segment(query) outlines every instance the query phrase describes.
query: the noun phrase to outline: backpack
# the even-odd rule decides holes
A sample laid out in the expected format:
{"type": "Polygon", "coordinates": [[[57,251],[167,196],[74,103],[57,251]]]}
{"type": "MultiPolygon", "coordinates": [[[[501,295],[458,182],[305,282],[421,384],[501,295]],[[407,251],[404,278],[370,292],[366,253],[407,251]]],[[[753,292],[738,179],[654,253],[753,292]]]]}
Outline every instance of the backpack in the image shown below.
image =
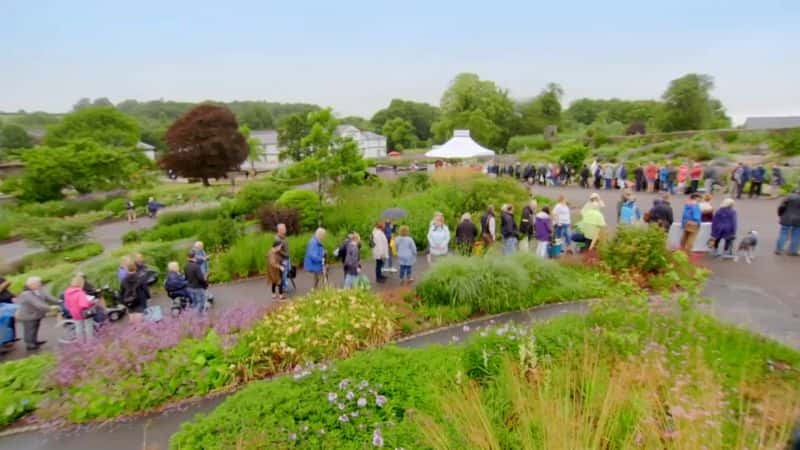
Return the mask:
{"type": "Polygon", "coordinates": [[[125,205],[126,207],[126,209],[133,209],[134,207],[134,203],[130,200],[128,200],[125,205]]]}
{"type": "Polygon", "coordinates": [[[376,244],[375,243],[374,238],[372,234],[371,233],[368,240],[368,244],[370,248],[374,248],[376,244]]]}
{"type": "Polygon", "coordinates": [[[349,239],[345,239],[342,243],[334,252],[334,257],[338,260],[342,262],[344,262],[346,258],[347,248],[348,242],[349,244],[349,239]]]}
{"type": "Polygon", "coordinates": [[[637,221],[639,216],[636,205],[633,203],[627,203],[622,206],[620,213],[620,224],[633,224],[637,221]]]}

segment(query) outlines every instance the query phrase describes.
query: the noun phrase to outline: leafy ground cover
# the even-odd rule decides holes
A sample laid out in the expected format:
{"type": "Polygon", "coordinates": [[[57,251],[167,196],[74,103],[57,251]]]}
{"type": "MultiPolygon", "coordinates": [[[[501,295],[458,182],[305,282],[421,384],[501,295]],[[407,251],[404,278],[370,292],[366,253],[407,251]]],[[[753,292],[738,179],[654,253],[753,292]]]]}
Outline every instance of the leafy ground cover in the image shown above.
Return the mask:
{"type": "Polygon", "coordinates": [[[408,351],[391,347],[359,354],[346,361],[299,368],[292,377],[254,383],[228,399],[213,412],[184,425],[171,441],[171,448],[371,448],[657,448],[777,448],[788,442],[790,430],[800,410],[800,353],[718,321],[692,307],[639,301],[597,304],[587,316],[567,315],[530,329],[510,326],[479,331],[467,344],[408,351]]]}

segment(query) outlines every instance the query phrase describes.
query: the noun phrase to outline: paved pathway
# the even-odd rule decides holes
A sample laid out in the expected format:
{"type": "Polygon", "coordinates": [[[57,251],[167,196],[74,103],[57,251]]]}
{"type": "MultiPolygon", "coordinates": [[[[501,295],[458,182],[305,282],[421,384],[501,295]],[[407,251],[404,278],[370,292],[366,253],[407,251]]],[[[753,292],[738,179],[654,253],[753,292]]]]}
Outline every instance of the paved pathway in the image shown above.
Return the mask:
{"type": "MultiPolygon", "coordinates": [[[[777,212],[780,200],[767,198],[753,199],[742,198],[735,203],[739,216],[739,237],[751,230],[757,230],[760,242],[756,252],[756,258],[752,264],[747,264],[742,260],[735,264],[732,260],[715,259],[708,257],[701,258],[713,272],[706,287],[705,294],[713,300],[711,310],[719,317],[729,322],[745,326],[796,348],[800,349],[800,292],[796,278],[800,272],[800,257],[778,256],[773,253],[779,230],[777,212]]],[[[554,197],[563,194],[579,210],[593,190],[585,190],[573,187],[559,187],[547,188],[534,186],[533,193],[554,197]]],[[[620,196],[620,191],[598,191],[606,204],[604,211],[607,220],[611,225],[616,226],[615,205],[620,196]]],[[[655,194],[640,193],[636,195],[641,209],[645,211],[649,209],[655,194]]],[[[676,219],[679,220],[686,196],[678,195],[673,197],[672,203],[676,219]]],[[[725,196],[717,193],[713,202],[716,208],[725,196]]],[[[573,216],[580,216],[577,210],[573,216]]]]}
{"type": "MultiPolygon", "coordinates": [[[[179,429],[181,423],[192,420],[196,414],[209,412],[225,399],[225,395],[201,400],[162,412],[133,419],[127,422],[78,427],[47,433],[35,431],[17,434],[0,438],[0,450],[142,450],[167,450],[169,438],[179,429]]],[[[586,305],[581,303],[564,303],[539,307],[524,311],[504,314],[471,322],[467,328],[457,325],[405,340],[398,346],[410,348],[420,347],[432,344],[445,344],[463,341],[468,335],[493,324],[501,324],[512,321],[519,323],[528,323],[545,320],[565,313],[579,313],[585,311],[586,305]]]]}

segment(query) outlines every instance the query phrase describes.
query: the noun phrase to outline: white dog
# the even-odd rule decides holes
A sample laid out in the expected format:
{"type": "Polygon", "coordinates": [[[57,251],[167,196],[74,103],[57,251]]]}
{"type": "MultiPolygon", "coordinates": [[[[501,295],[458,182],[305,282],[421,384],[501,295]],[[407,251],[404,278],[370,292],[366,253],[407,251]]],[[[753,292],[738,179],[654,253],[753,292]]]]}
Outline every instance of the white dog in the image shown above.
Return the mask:
{"type": "Polygon", "coordinates": [[[744,256],[747,263],[750,264],[753,258],[755,258],[754,254],[758,244],[758,234],[755,230],[751,230],[740,242],[738,246],[736,255],[734,258],[734,262],[738,262],[739,256],[744,256]]]}

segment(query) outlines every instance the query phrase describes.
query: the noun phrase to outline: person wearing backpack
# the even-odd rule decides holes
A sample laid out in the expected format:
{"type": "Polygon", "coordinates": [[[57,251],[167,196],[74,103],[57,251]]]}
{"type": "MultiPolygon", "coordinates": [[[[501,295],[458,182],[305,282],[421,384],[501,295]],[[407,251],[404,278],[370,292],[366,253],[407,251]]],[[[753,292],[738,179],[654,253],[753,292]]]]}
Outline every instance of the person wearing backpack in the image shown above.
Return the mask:
{"type": "Polygon", "coordinates": [[[626,225],[633,225],[639,223],[643,217],[640,209],[636,203],[636,197],[631,193],[626,193],[623,203],[620,209],[619,224],[626,225]]]}
{"type": "Polygon", "coordinates": [[[127,217],[128,223],[134,223],[137,221],[136,214],[135,206],[132,200],[131,199],[127,199],[125,204],[125,208],[127,213],[127,217]]]}
{"type": "Polygon", "coordinates": [[[194,250],[190,250],[187,256],[187,262],[184,267],[184,273],[187,283],[187,289],[191,297],[193,307],[200,313],[204,312],[206,300],[206,290],[209,286],[206,278],[202,271],[201,266],[196,259],[196,254],[194,250]]]}
{"type": "Polygon", "coordinates": [[[383,274],[384,261],[388,258],[389,252],[389,246],[384,229],[385,225],[383,222],[378,222],[373,229],[371,238],[373,259],[375,260],[375,279],[377,283],[384,283],[387,279],[383,274]]]}

